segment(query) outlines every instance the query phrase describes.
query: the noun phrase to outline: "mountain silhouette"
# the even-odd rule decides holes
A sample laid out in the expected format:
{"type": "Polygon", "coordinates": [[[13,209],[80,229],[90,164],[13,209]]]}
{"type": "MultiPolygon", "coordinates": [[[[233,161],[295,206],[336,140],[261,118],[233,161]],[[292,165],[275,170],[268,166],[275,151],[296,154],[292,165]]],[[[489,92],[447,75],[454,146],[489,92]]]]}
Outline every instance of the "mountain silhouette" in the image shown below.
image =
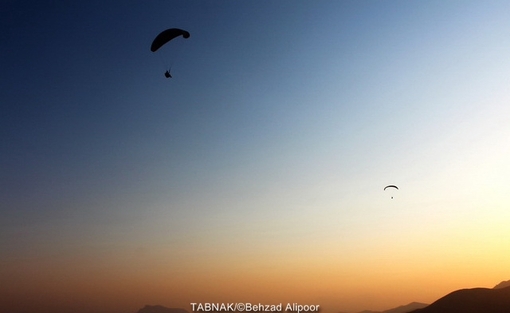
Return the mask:
{"type": "Polygon", "coordinates": [[[358,313],[406,313],[417,309],[426,307],[428,304],[421,303],[417,302],[413,302],[406,305],[404,305],[394,308],[383,311],[374,311],[366,310],[358,313]]]}
{"type": "Polygon", "coordinates": [[[510,287],[505,288],[492,289],[484,288],[462,289],[453,292],[441,298],[428,306],[424,308],[412,311],[412,313],[510,313],[510,287]]]}
{"type": "Polygon", "coordinates": [[[380,312],[382,313],[405,313],[428,306],[428,304],[421,303],[417,302],[413,302],[406,305],[401,306],[391,309],[380,312]]]}
{"type": "Polygon", "coordinates": [[[501,282],[492,289],[498,289],[503,288],[510,287],[510,280],[506,280],[508,281],[503,281],[501,282]]]}
{"type": "Polygon", "coordinates": [[[189,313],[189,312],[183,309],[179,308],[167,308],[163,306],[159,305],[155,305],[151,306],[152,305],[147,305],[143,308],[141,309],[136,313],[189,313]]]}

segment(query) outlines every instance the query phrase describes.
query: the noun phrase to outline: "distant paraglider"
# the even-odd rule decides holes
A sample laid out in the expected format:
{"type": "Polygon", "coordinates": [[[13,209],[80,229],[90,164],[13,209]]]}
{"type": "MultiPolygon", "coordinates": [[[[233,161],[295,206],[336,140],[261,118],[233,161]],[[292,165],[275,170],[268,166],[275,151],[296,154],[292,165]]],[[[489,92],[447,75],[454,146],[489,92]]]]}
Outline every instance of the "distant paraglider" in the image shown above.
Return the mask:
{"type": "MultiPolygon", "coordinates": [[[[382,190],[386,191],[387,188],[395,188],[396,190],[400,190],[399,189],[396,185],[388,185],[382,190]]],[[[393,199],[393,196],[391,196],[391,199],[393,199]]]]}
{"type": "MultiPolygon", "coordinates": [[[[186,39],[190,37],[190,33],[184,30],[176,28],[171,28],[164,31],[157,35],[153,41],[150,48],[153,53],[157,51],[169,42],[178,37],[182,36],[182,38],[186,39]]],[[[171,65],[167,67],[165,74],[166,79],[172,77],[170,73],[171,65]]]]}
{"type": "Polygon", "coordinates": [[[384,190],[386,190],[388,188],[394,188],[398,190],[399,188],[397,186],[393,185],[389,185],[385,187],[384,190]]]}

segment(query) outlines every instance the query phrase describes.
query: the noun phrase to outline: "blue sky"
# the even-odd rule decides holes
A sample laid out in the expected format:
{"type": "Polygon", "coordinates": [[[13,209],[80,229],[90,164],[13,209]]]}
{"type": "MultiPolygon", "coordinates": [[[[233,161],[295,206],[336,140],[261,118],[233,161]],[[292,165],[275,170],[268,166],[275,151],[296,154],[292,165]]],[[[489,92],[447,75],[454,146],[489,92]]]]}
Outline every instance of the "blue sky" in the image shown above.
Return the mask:
{"type": "MultiPolygon", "coordinates": [[[[10,280],[18,270],[27,281],[34,264],[46,264],[42,270],[68,276],[67,270],[97,276],[108,263],[127,281],[146,284],[149,291],[159,285],[152,277],[182,275],[183,290],[196,290],[170,301],[163,291],[131,301],[131,312],[151,301],[170,306],[186,307],[188,301],[201,301],[205,287],[186,285],[191,276],[206,281],[235,269],[287,279],[308,268],[326,268],[304,279],[307,286],[326,279],[328,288],[317,291],[328,310],[383,309],[413,301],[429,302],[455,288],[492,284],[508,278],[508,231],[510,119],[508,77],[510,66],[509,7],[505,1],[385,1],[219,1],[135,1],[111,2],[5,1],[1,6],[1,115],[1,235],[0,280],[10,280]],[[155,35],[172,26],[188,30],[192,36],[169,47],[173,79],[165,79],[161,57],[148,50],[155,35]],[[374,287],[364,288],[375,275],[384,288],[396,282],[412,291],[387,293],[374,287]],[[382,189],[390,183],[401,187],[392,200],[382,189]],[[407,266],[421,259],[421,251],[431,251],[421,269],[407,266]],[[431,273],[450,273],[442,283],[430,280],[431,273]],[[377,270],[370,260],[387,260],[386,268],[377,270]],[[140,254],[148,257],[131,264],[125,259],[140,254]],[[156,263],[153,274],[138,271],[156,263]],[[412,289],[417,283],[435,292],[412,289]],[[475,260],[464,267],[457,263],[468,258],[475,260]]],[[[82,291],[81,275],[75,274],[68,284],[82,291]]],[[[254,282],[254,290],[264,290],[272,279],[254,282]]],[[[302,297],[301,293],[290,287],[284,297],[302,297]]],[[[225,278],[223,293],[237,289],[225,278]]],[[[22,295],[26,285],[20,284],[12,293],[22,295]]],[[[271,298],[261,292],[251,302],[271,298]]]]}

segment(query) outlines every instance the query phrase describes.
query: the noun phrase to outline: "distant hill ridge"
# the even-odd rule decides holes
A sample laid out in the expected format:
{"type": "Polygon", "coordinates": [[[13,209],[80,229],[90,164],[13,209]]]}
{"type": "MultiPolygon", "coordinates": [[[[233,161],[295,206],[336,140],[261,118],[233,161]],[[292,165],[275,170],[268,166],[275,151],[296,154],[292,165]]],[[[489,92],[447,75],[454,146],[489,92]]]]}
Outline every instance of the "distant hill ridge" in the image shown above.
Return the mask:
{"type": "Polygon", "coordinates": [[[493,289],[498,289],[503,288],[510,287],[510,280],[506,280],[508,281],[503,281],[494,287],[493,289]]]}
{"type": "Polygon", "coordinates": [[[416,302],[413,302],[406,305],[403,305],[398,307],[383,311],[374,311],[366,310],[358,313],[406,313],[417,309],[426,307],[428,304],[416,302]]]}

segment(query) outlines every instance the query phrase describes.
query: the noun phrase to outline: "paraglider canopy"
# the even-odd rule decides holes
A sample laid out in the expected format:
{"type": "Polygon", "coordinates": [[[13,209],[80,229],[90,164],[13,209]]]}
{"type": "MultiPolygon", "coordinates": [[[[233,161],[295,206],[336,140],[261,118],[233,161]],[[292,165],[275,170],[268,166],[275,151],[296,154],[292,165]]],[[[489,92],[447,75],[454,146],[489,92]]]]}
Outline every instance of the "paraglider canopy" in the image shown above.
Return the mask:
{"type": "Polygon", "coordinates": [[[389,185],[385,187],[384,188],[385,191],[387,188],[394,188],[398,190],[399,188],[397,186],[393,185],[389,185]]]}
{"type": "Polygon", "coordinates": [[[168,42],[177,37],[181,36],[186,39],[190,37],[190,33],[184,30],[176,28],[172,28],[166,30],[162,32],[158,35],[156,37],[153,41],[151,45],[151,51],[154,52],[156,51],[168,42]]]}

